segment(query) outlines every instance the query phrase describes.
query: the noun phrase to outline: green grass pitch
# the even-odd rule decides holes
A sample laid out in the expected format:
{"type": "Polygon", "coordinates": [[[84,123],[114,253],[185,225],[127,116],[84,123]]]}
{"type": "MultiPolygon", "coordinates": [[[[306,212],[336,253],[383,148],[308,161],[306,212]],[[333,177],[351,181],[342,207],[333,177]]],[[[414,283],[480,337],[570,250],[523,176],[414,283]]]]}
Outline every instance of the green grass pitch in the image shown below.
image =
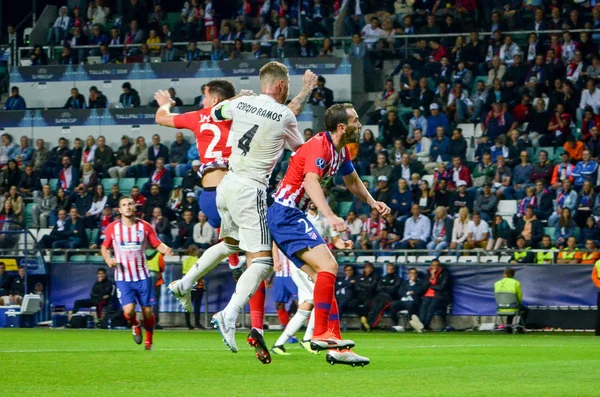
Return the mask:
{"type": "MultiPolygon", "coordinates": [[[[153,351],[145,351],[142,346],[134,345],[130,331],[21,329],[0,329],[0,361],[1,365],[0,396],[170,396],[369,396],[600,396],[600,339],[590,335],[560,334],[497,335],[473,333],[344,333],[357,343],[356,352],[369,357],[372,362],[366,367],[331,366],[325,362],[325,353],[315,356],[309,354],[296,345],[289,345],[290,356],[274,356],[272,364],[263,366],[255,359],[253,351],[245,343],[245,331],[238,332],[239,353],[234,354],[226,350],[217,332],[183,331],[157,331],[153,351]]],[[[270,347],[279,334],[269,331],[265,337],[270,347]]]]}

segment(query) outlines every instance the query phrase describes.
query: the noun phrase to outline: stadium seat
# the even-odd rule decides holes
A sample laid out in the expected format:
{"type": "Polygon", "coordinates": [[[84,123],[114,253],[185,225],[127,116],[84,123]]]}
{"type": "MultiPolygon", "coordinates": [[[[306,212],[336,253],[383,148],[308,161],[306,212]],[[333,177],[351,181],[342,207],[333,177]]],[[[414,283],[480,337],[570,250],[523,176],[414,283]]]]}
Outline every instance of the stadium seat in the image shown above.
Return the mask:
{"type": "Polygon", "coordinates": [[[475,154],[476,150],[473,148],[468,148],[466,154],[466,160],[469,162],[473,162],[475,158],[475,154]]]}
{"type": "Polygon", "coordinates": [[[131,191],[131,189],[135,186],[135,182],[136,182],[135,178],[121,178],[119,181],[119,186],[121,193],[125,195],[129,195],[131,191]]]}
{"type": "Polygon", "coordinates": [[[103,178],[101,181],[103,187],[104,187],[106,194],[108,194],[111,190],[112,186],[119,183],[119,180],[115,178],[103,178]]]}
{"type": "Polygon", "coordinates": [[[482,128],[480,123],[476,124],[474,136],[475,138],[479,138],[484,135],[483,134],[482,128]]]}
{"type": "Polygon", "coordinates": [[[39,229],[36,236],[36,240],[39,241],[44,237],[42,236],[48,235],[51,233],[52,229],[50,228],[45,228],[43,229],[39,229]]]}
{"type": "Polygon", "coordinates": [[[494,255],[489,256],[485,255],[484,257],[483,255],[479,257],[479,262],[482,263],[497,263],[499,259],[498,256],[494,255]]]}
{"type": "Polygon", "coordinates": [[[135,185],[136,187],[137,185],[140,189],[141,190],[143,186],[149,179],[150,178],[137,178],[135,185]]]}
{"type": "Polygon", "coordinates": [[[49,179],[48,184],[50,185],[52,192],[56,192],[58,189],[58,183],[59,179],[55,178],[51,179],[49,179]]]}
{"type": "Polygon", "coordinates": [[[501,215],[511,215],[511,216],[517,213],[517,201],[515,200],[500,200],[498,203],[496,214],[501,215]]]}
{"type": "Polygon", "coordinates": [[[499,261],[499,263],[508,263],[510,261],[511,257],[512,256],[506,255],[502,255],[504,256],[500,256],[499,261]]]}
{"type": "Polygon", "coordinates": [[[462,129],[462,133],[464,138],[468,141],[475,136],[475,128],[474,124],[470,123],[462,123],[464,124],[460,124],[456,127],[462,129]]]}
{"type": "Polygon", "coordinates": [[[468,264],[473,264],[478,263],[478,259],[477,256],[460,256],[457,261],[457,263],[468,264]]]}
{"type": "Polygon", "coordinates": [[[423,263],[428,264],[433,260],[437,258],[435,256],[427,255],[425,256],[419,256],[417,259],[417,263],[423,263]]]}
{"type": "Polygon", "coordinates": [[[341,255],[343,256],[338,256],[336,259],[338,263],[354,263],[355,261],[355,256],[347,256],[341,255]]]}
{"type": "Polygon", "coordinates": [[[581,229],[578,227],[576,227],[574,231],[573,235],[575,238],[578,243],[580,238],[581,233],[581,229]]]}
{"type": "Polygon", "coordinates": [[[356,263],[361,264],[367,262],[374,263],[375,261],[375,256],[369,255],[361,255],[356,258],[356,263]]]}
{"type": "Polygon", "coordinates": [[[545,235],[549,235],[551,237],[552,241],[554,241],[554,237],[556,228],[554,227],[545,227],[543,228],[543,232],[545,235]]]}
{"type": "Polygon", "coordinates": [[[174,186],[178,185],[181,186],[183,181],[183,177],[174,177],[173,180],[173,184],[174,186]]]}
{"type": "Polygon", "coordinates": [[[553,147],[539,147],[535,149],[535,159],[537,159],[540,151],[545,150],[548,154],[548,158],[549,160],[553,160],[555,157],[555,148],[553,147]]]}
{"type": "Polygon", "coordinates": [[[385,263],[387,262],[394,263],[396,262],[396,258],[395,256],[391,256],[381,255],[383,256],[378,256],[376,260],[377,263],[385,263]]]}
{"type": "Polygon", "coordinates": [[[457,261],[457,260],[456,256],[441,256],[438,258],[441,263],[456,263],[457,261]]]}
{"type": "Polygon", "coordinates": [[[69,261],[72,262],[83,263],[87,262],[87,255],[83,255],[77,254],[78,255],[74,255],[70,256],[69,261]]]}
{"type": "Polygon", "coordinates": [[[429,187],[431,187],[433,186],[434,176],[432,175],[423,175],[422,180],[427,181],[427,182],[429,185],[429,187]]]}
{"type": "Polygon", "coordinates": [[[66,263],[67,261],[66,255],[52,255],[50,258],[50,262],[59,263],[66,263]]]}
{"type": "Polygon", "coordinates": [[[406,263],[418,263],[417,258],[416,256],[406,256],[406,263]]]}
{"type": "Polygon", "coordinates": [[[25,207],[24,219],[25,225],[29,228],[31,228],[33,224],[33,218],[32,213],[33,203],[27,203],[25,207]]]}
{"type": "Polygon", "coordinates": [[[100,255],[89,255],[87,259],[88,262],[95,263],[104,263],[104,258],[100,255]]]}
{"type": "Polygon", "coordinates": [[[343,201],[345,202],[341,202],[338,204],[338,208],[339,216],[345,218],[350,210],[352,205],[352,202],[350,201],[343,201]]]}

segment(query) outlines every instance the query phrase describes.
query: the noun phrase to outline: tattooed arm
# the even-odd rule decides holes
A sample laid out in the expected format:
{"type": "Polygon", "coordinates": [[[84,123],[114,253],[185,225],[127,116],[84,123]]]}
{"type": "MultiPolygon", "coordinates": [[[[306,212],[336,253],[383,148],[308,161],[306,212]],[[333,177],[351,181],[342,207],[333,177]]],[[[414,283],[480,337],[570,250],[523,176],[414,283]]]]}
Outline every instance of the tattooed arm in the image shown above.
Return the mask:
{"type": "Polygon", "coordinates": [[[313,90],[316,86],[317,80],[317,76],[311,70],[307,70],[303,77],[303,87],[300,93],[288,104],[288,108],[297,116],[302,112],[304,106],[308,100],[313,90]]]}

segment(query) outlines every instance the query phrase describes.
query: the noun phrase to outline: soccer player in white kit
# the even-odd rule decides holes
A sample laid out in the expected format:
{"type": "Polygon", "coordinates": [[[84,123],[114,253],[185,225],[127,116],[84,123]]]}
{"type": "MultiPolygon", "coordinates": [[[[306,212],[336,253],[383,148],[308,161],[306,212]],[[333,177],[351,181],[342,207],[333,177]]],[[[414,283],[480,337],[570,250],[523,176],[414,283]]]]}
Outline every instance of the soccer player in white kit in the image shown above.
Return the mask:
{"type": "MultiPolygon", "coordinates": [[[[303,271],[290,262],[279,249],[275,249],[276,253],[274,255],[275,269],[279,268],[277,262],[288,262],[291,277],[298,288],[298,300],[299,304],[297,312],[290,320],[288,324],[279,338],[272,347],[271,351],[276,354],[281,355],[290,355],[285,350],[284,345],[302,326],[307,319],[309,320],[305,333],[299,344],[310,353],[317,354],[317,352],[311,349],[310,344],[314,329],[314,317],[311,313],[314,306],[313,294],[314,290],[314,281],[303,271]]],[[[314,227],[323,238],[329,237],[336,249],[353,249],[353,241],[341,239],[336,231],[330,228],[325,218],[320,215],[316,205],[310,203],[307,213],[307,218],[314,227]]]]}
{"type": "MultiPolygon", "coordinates": [[[[308,69],[304,75],[302,92],[287,106],[283,105],[287,100],[289,93],[289,74],[286,66],[278,62],[269,62],[260,69],[261,95],[221,102],[212,109],[213,120],[233,120],[227,144],[233,148],[229,161],[229,171],[223,178],[217,189],[217,207],[222,220],[221,227],[221,236],[227,244],[236,245],[246,252],[248,268],[238,280],[234,294],[225,309],[213,316],[212,322],[219,331],[230,350],[237,352],[235,337],[235,322],[240,312],[261,283],[272,272],[273,264],[270,235],[266,221],[268,180],[285,147],[295,152],[305,141],[298,127],[296,116],[300,112],[316,84],[317,76],[308,69]]],[[[262,363],[270,363],[270,356],[261,332],[262,326],[258,329],[253,327],[247,340],[256,349],[257,357],[262,363]]],[[[264,297],[261,305],[264,311],[264,297]]]]}

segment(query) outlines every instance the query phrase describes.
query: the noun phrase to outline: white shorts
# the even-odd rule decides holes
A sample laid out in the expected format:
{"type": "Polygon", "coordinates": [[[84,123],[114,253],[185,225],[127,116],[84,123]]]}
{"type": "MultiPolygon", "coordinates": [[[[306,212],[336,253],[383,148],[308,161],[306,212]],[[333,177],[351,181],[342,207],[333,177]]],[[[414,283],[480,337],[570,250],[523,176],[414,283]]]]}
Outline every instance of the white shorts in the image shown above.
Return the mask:
{"type": "Polygon", "coordinates": [[[221,221],[220,238],[228,237],[239,241],[239,246],[243,251],[254,253],[272,250],[271,237],[268,229],[266,216],[267,210],[267,192],[262,184],[238,176],[229,171],[223,178],[217,188],[216,202],[221,221]]]}
{"type": "Polygon", "coordinates": [[[306,302],[314,304],[314,281],[302,270],[298,268],[292,264],[290,267],[290,275],[292,279],[296,285],[298,289],[298,305],[306,302]]]}

